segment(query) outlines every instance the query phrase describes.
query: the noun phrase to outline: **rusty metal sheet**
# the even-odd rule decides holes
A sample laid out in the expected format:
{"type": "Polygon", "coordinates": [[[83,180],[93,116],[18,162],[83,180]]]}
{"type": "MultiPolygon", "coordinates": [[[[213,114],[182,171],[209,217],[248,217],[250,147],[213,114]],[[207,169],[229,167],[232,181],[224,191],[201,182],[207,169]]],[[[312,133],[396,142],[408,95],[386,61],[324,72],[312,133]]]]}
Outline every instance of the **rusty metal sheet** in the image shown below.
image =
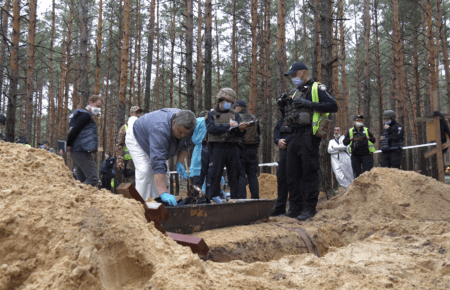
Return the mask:
{"type": "Polygon", "coordinates": [[[205,255],[209,252],[209,248],[208,247],[202,238],[173,233],[171,232],[166,232],[167,236],[171,238],[181,245],[190,247],[191,249],[194,254],[200,254],[205,255]]]}

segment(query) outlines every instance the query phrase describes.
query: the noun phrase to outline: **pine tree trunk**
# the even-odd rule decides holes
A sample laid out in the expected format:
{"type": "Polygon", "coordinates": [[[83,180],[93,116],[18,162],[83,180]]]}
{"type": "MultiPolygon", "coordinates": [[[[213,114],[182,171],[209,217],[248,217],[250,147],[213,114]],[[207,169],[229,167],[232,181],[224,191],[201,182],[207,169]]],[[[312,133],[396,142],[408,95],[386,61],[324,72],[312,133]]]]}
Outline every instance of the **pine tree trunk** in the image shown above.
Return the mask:
{"type": "MultiPolygon", "coordinates": [[[[106,90],[104,100],[104,106],[105,110],[103,119],[105,124],[102,128],[103,134],[103,146],[104,150],[112,150],[112,148],[108,147],[107,128],[107,123],[109,128],[115,127],[113,125],[114,120],[111,117],[112,114],[110,112],[114,111],[113,108],[113,96],[110,97],[110,91],[111,65],[112,45],[109,45],[108,52],[108,59],[106,75],[106,90]],[[106,121],[108,117],[108,122],[106,121]]],[[[109,39],[113,39],[112,20],[112,15],[111,15],[109,31],[109,39]]]]}
{"type": "Polygon", "coordinates": [[[67,48],[66,35],[66,26],[64,26],[63,35],[62,47],[62,51],[60,65],[60,73],[57,98],[58,102],[57,119],[56,119],[58,126],[57,124],[58,133],[57,131],[58,140],[62,140],[63,136],[63,124],[62,120],[63,116],[64,96],[65,80],[66,72],[65,68],[66,62],[66,52],[67,48]]]}
{"type": "Polygon", "coordinates": [[[70,88],[69,88],[71,65],[71,51],[72,39],[73,17],[73,11],[74,5],[73,0],[71,0],[69,21],[68,36],[66,52],[66,59],[67,61],[65,73],[66,74],[65,79],[65,83],[64,104],[64,108],[62,116],[62,133],[65,134],[68,132],[68,106],[69,92],[70,88]]]}
{"type": "MultiPolygon", "coordinates": [[[[376,91],[378,95],[377,97],[378,103],[378,135],[381,136],[384,130],[383,117],[382,119],[383,107],[383,89],[382,84],[383,78],[381,72],[380,50],[379,45],[379,36],[378,25],[374,25],[374,43],[375,65],[376,91]]],[[[374,22],[378,24],[378,0],[374,0],[374,22]]]]}
{"type": "MultiPolygon", "coordinates": [[[[322,74],[321,81],[328,87],[328,91],[333,95],[332,78],[332,31],[331,27],[332,19],[332,3],[327,0],[321,0],[321,25],[320,29],[321,33],[321,52],[322,74]]],[[[331,176],[332,176],[331,169],[331,159],[327,151],[328,140],[332,137],[333,132],[330,129],[329,138],[323,138],[319,148],[320,162],[320,169],[319,173],[320,181],[320,188],[326,193],[332,189],[331,176]]]]}
{"type": "Polygon", "coordinates": [[[218,27],[217,14],[219,13],[216,13],[215,16],[216,38],[216,53],[217,59],[216,57],[217,68],[216,66],[217,72],[217,84],[216,88],[217,94],[219,90],[220,92],[221,86],[220,82],[221,78],[220,71],[220,66],[219,49],[219,45],[220,39],[218,31],[218,27]]]}
{"type": "Polygon", "coordinates": [[[52,0],[52,17],[51,38],[50,45],[49,68],[49,86],[48,91],[49,109],[49,113],[50,119],[47,119],[47,138],[51,145],[55,146],[56,144],[54,139],[55,135],[55,110],[54,93],[53,88],[54,90],[54,84],[53,61],[53,52],[54,44],[55,22],[55,0],[52,0]]]}
{"type": "Polygon", "coordinates": [[[187,101],[187,105],[188,109],[195,113],[196,109],[194,103],[194,98],[195,100],[194,94],[193,71],[193,0],[186,0],[187,5],[186,26],[186,77],[187,97],[186,95],[187,101]]]}
{"type": "Polygon", "coordinates": [[[25,135],[27,139],[31,142],[33,134],[33,125],[32,121],[33,113],[33,105],[34,83],[35,51],[36,27],[36,18],[37,0],[29,0],[29,7],[28,31],[27,52],[27,63],[26,92],[26,108],[25,112],[26,120],[26,128],[25,135]]]}
{"type": "Polygon", "coordinates": [[[363,93],[364,97],[364,113],[363,113],[366,117],[364,121],[366,127],[371,128],[370,107],[371,98],[370,81],[370,28],[371,24],[370,9],[370,0],[364,0],[364,31],[365,35],[364,44],[365,44],[364,49],[365,53],[364,66],[364,89],[363,93]]]}
{"type": "Polygon", "coordinates": [[[319,8],[319,0],[314,0],[314,29],[312,43],[312,77],[318,81],[319,81],[320,77],[321,77],[320,66],[320,35],[320,29],[319,8]]]}
{"type": "Polygon", "coordinates": [[[276,92],[277,96],[281,95],[287,91],[286,80],[284,76],[286,69],[286,47],[285,24],[285,0],[278,0],[277,28],[276,61],[277,69],[276,67],[277,75],[277,90],[276,92]]]}
{"type": "MultiPolygon", "coordinates": [[[[127,89],[128,67],[129,54],[130,32],[130,24],[131,20],[130,13],[130,0],[124,0],[124,21],[123,40],[121,58],[121,64],[120,81],[118,106],[117,117],[117,126],[120,126],[125,122],[125,113],[126,93],[127,89]]],[[[118,131],[121,127],[117,127],[118,131]]]]}
{"type": "Polygon", "coordinates": [[[19,47],[20,25],[20,0],[13,0],[12,32],[10,52],[11,56],[11,68],[10,85],[8,102],[6,128],[6,138],[14,142],[15,138],[15,130],[16,116],[18,83],[19,73],[19,47]]]}
{"type": "Polygon", "coordinates": [[[174,76],[174,57],[175,37],[175,10],[173,6],[172,5],[171,19],[170,36],[171,46],[170,67],[170,80],[169,89],[170,87],[169,100],[170,100],[169,105],[170,108],[173,108],[173,96],[174,76]]]}
{"type": "MultiPolygon", "coordinates": [[[[265,81],[263,89],[264,93],[264,113],[263,134],[263,142],[262,163],[268,163],[272,161],[272,150],[273,146],[272,139],[272,105],[273,101],[271,91],[271,71],[270,66],[271,62],[270,55],[271,41],[270,36],[270,32],[271,0],[265,0],[264,3],[265,12],[264,15],[264,35],[265,55],[260,57],[264,57],[264,73],[263,77],[265,81]]],[[[270,167],[263,167],[262,171],[266,173],[270,173],[270,167]]]]}
{"type": "Polygon", "coordinates": [[[72,105],[72,110],[74,110],[78,108],[79,102],[78,77],[79,65],[79,57],[78,59],[79,51],[79,40],[78,33],[76,33],[75,38],[76,39],[75,46],[74,55],[78,56],[74,58],[73,84],[72,105]]]}
{"type": "MultiPolygon", "coordinates": [[[[340,22],[340,37],[341,59],[341,72],[342,94],[342,104],[341,109],[343,112],[343,124],[340,125],[344,127],[342,128],[348,129],[351,123],[350,120],[350,108],[349,99],[348,80],[346,66],[346,49],[345,36],[344,21],[342,20],[340,22]]],[[[344,2],[343,0],[339,2],[339,18],[343,20],[344,16],[344,2]]]]}
{"type": "Polygon", "coordinates": [[[157,36],[157,48],[156,67],[156,74],[154,87],[155,95],[154,94],[155,102],[155,107],[157,111],[159,108],[159,79],[160,75],[159,70],[160,60],[160,56],[159,52],[160,52],[159,46],[160,40],[159,21],[159,0],[158,0],[157,9],[157,32],[156,30],[157,36]]]}
{"type": "MultiPolygon", "coordinates": [[[[147,65],[146,72],[145,89],[144,102],[144,106],[143,111],[146,113],[150,111],[150,88],[152,64],[153,60],[152,58],[153,54],[154,31],[155,21],[155,0],[151,0],[150,13],[149,35],[148,42],[147,65]]],[[[155,76],[158,77],[158,74],[155,76]]]]}
{"type": "Polygon", "coordinates": [[[80,103],[80,107],[83,108],[88,105],[89,93],[88,70],[88,28],[87,30],[88,22],[88,5],[87,0],[79,0],[79,14],[80,22],[79,20],[80,32],[80,72],[79,81],[80,103]]]}
{"type": "Polygon", "coordinates": [[[256,114],[258,105],[257,100],[258,95],[257,84],[257,76],[258,72],[257,63],[257,27],[256,29],[258,18],[258,10],[257,12],[258,4],[258,0],[251,0],[251,16],[252,20],[251,24],[252,40],[252,63],[250,77],[250,87],[249,104],[248,106],[250,114],[256,114]]]}
{"type": "Polygon", "coordinates": [[[237,0],[233,0],[233,8],[232,23],[233,21],[232,28],[232,88],[236,93],[237,97],[238,95],[238,77],[237,56],[237,45],[236,36],[237,32],[236,17],[236,4],[237,0]]]}
{"type": "Polygon", "coordinates": [[[446,83],[448,101],[448,105],[450,108],[450,70],[449,57],[447,45],[447,38],[446,36],[445,29],[443,29],[443,21],[441,5],[442,1],[441,0],[437,0],[436,3],[437,7],[437,11],[436,20],[439,31],[438,32],[441,41],[444,64],[446,83]]]}
{"type": "Polygon", "coordinates": [[[142,31],[142,24],[140,14],[140,1],[138,0],[138,11],[139,11],[138,15],[137,20],[139,24],[138,29],[138,37],[137,56],[138,60],[137,75],[138,84],[137,85],[137,93],[138,105],[141,109],[142,107],[142,96],[141,71],[141,51],[142,31]]]}
{"type": "Polygon", "coordinates": [[[101,57],[102,37],[102,0],[99,0],[99,5],[98,26],[97,36],[96,55],[96,62],[95,79],[94,94],[98,95],[99,93],[100,79],[101,57]]]}
{"type": "MultiPolygon", "coordinates": [[[[355,33],[356,47],[355,52],[356,50],[356,75],[357,81],[356,88],[356,93],[358,108],[356,113],[358,114],[362,114],[361,105],[361,87],[360,72],[360,68],[359,49],[359,41],[357,28],[356,21],[356,13],[355,15],[355,33]]],[[[355,6],[355,12],[356,10],[356,4],[354,4],[355,6]]]]}
{"type": "MultiPolygon", "coordinates": [[[[1,39],[0,54],[0,101],[1,102],[1,98],[4,94],[3,93],[4,71],[6,60],[6,50],[7,44],[4,38],[1,39]]],[[[10,7],[10,0],[6,0],[5,4],[3,8],[5,12],[3,13],[3,17],[1,25],[1,30],[3,35],[5,36],[7,35],[8,27],[8,23],[10,7]]],[[[0,102],[0,110],[2,108],[1,104],[0,102]]]]}
{"type": "MultiPolygon", "coordinates": [[[[212,107],[212,48],[212,5],[211,0],[206,0],[205,5],[206,5],[205,30],[205,109],[211,109],[212,107]]],[[[188,80],[185,81],[188,82],[188,80]]]]}
{"type": "MultiPolygon", "coordinates": [[[[203,19],[202,21],[202,12],[201,8],[202,2],[201,0],[198,0],[198,22],[197,49],[197,53],[196,76],[196,88],[198,105],[199,111],[202,111],[204,107],[203,106],[203,97],[202,99],[203,89],[202,85],[203,83],[203,68],[202,45],[202,39],[201,35],[203,19]]],[[[181,81],[178,83],[181,84],[181,81]]],[[[179,102],[180,104],[181,106],[181,102],[179,102]]]]}

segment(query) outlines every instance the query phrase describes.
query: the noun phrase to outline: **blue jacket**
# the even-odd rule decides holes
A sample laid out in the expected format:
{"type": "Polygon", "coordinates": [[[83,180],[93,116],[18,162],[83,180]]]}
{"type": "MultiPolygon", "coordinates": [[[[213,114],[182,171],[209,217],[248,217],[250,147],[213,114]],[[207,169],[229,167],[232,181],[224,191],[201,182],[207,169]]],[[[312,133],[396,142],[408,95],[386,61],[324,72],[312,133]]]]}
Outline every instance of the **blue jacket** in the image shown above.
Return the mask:
{"type": "Polygon", "coordinates": [[[69,125],[69,132],[73,128],[76,122],[78,117],[81,112],[90,114],[90,120],[88,124],[82,128],[72,145],[72,152],[96,152],[98,148],[97,130],[97,126],[93,118],[91,113],[85,109],[75,109],[70,116],[69,125]]]}
{"type": "Polygon", "coordinates": [[[192,156],[190,170],[189,174],[191,177],[195,176],[199,176],[201,172],[201,158],[202,146],[202,142],[206,134],[207,130],[204,117],[199,117],[201,118],[197,118],[197,124],[194,130],[193,136],[192,137],[192,141],[195,145],[192,156]]]}
{"type": "Polygon", "coordinates": [[[178,139],[173,136],[172,127],[172,118],[180,109],[166,108],[160,110],[148,113],[142,116],[134,123],[133,132],[138,143],[145,152],[150,156],[152,169],[155,174],[165,174],[167,170],[166,165],[166,160],[178,154],[179,151],[183,150],[187,151],[188,148],[192,146],[192,140],[193,130],[185,137],[181,139],[178,139]]]}

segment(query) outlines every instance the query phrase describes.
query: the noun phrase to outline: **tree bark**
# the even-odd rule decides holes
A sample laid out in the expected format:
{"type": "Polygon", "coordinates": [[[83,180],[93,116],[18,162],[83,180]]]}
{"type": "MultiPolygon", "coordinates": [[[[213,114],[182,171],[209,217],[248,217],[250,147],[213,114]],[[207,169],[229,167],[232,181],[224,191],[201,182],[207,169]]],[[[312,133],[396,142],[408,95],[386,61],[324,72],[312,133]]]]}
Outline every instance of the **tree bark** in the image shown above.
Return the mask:
{"type": "Polygon", "coordinates": [[[87,0],[79,0],[79,16],[80,20],[79,24],[80,28],[80,74],[79,81],[80,103],[80,107],[83,108],[88,105],[89,93],[88,70],[88,32],[87,28],[88,22],[88,5],[87,0]]]}
{"type": "Polygon", "coordinates": [[[195,113],[196,109],[194,103],[195,98],[194,97],[194,93],[193,70],[193,0],[186,0],[187,5],[186,26],[186,80],[187,94],[186,96],[188,109],[195,113]]]}
{"type": "Polygon", "coordinates": [[[232,23],[233,21],[232,28],[232,88],[236,93],[237,97],[238,95],[238,76],[237,57],[237,47],[236,42],[237,44],[236,37],[237,30],[236,17],[236,4],[237,0],[233,0],[233,8],[232,23]]]}
{"type": "MultiPolygon", "coordinates": [[[[270,55],[271,55],[270,50],[271,45],[270,30],[271,0],[265,0],[264,3],[265,12],[264,17],[264,34],[265,55],[260,57],[264,57],[264,72],[263,79],[265,80],[263,89],[264,93],[264,113],[263,134],[263,144],[262,163],[268,163],[272,161],[272,150],[273,146],[272,139],[272,115],[272,104],[273,102],[271,90],[271,71],[270,66],[271,62],[270,55]]],[[[266,173],[270,173],[270,167],[263,167],[262,171],[266,173]]]]}
{"type": "Polygon", "coordinates": [[[98,95],[99,94],[100,78],[101,58],[102,35],[102,0],[99,0],[99,5],[98,26],[97,38],[96,53],[96,62],[95,79],[94,94],[98,95]]]}
{"type": "Polygon", "coordinates": [[[130,32],[130,24],[131,20],[130,13],[130,0],[124,0],[124,21],[123,40],[121,58],[121,65],[120,80],[118,108],[117,115],[117,130],[119,130],[121,125],[125,122],[125,113],[126,93],[127,89],[128,67],[129,54],[130,32]]]}
{"type": "MultiPolygon", "coordinates": [[[[341,59],[341,72],[342,94],[342,100],[341,109],[343,112],[344,120],[342,125],[344,129],[348,129],[351,123],[350,120],[350,110],[349,99],[348,82],[348,78],[346,68],[346,49],[345,36],[344,21],[342,20],[340,22],[340,37],[341,59]]],[[[339,18],[343,20],[344,16],[344,0],[340,0],[339,5],[339,18]]]]}
{"type": "Polygon", "coordinates": [[[314,29],[312,43],[312,77],[316,79],[318,81],[320,78],[321,73],[320,72],[320,42],[319,37],[320,39],[320,33],[319,4],[319,0],[314,0],[314,11],[313,9],[314,15],[314,29]]]}
{"type": "MultiPolygon", "coordinates": [[[[198,105],[199,111],[202,111],[204,107],[202,95],[203,93],[203,86],[202,88],[203,80],[203,68],[202,45],[202,36],[201,38],[202,25],[203,21],[202,20],[202,12],[201,8],[202,2],[201,0],[198,0],[198,24],[197,47],[197,53],[196,76],[196,89],[198,105]]],[[[180,82],[179,86],[181,87],[181,79],[180,82]]],[[[181,106],[181,101],[180,104],[181,106]]]]}
{"type": "Polygon", "coordinates": [[[73,11],[74,5],[73,0],[71,0],[70,9],[69,23],[68,32],[68,39],[66,45],[66,60],[67,62],[65,68],[65,79],[64,102],[64,108],[62,114],[62,120],[61,125],[62,123],[61,137],[68,132],[68,109],[69,89],[70,91],[69,85],[70,81],[71,53],[72,38],[73,18],[73,11]]]}
{"type": "Polygon", "coordinates": [[[155,95],[154,94],[155,101],[155,105],[157,111],[159,108],[159,79],[160,75],[159,71],[160,59],[160,53],[159,55],[160,49],[160,44],[159,46],[160,40],[159,20],[159,0],[158,0],[157,9],[157,22],[156,20],[157,26],[157,45],[156,70],[156,74],[154,87],[155,95]]]}
{"type": "Polygon", "coordinates": [[[374,40],[375,67],[376,88],[378,105],[378,134],[380,137],[384,130],[383,117],[382,119],[383,107],[383,89],[382,84],[383,78],[381,72],[380,50],[379,45],[379,37],[378,24],[377,26],[378,20],[378,0],[374,0],[374,40]]]}
{"type": "Polygon", "coordinates": [[[155,0],[151,0],[150,13],[149,33],[148,42],[147,65],[146,72],[145,89],[144,102],[144,106],[143,111],[146,113],[150,111],[150,87],[152,67],[153,58],[152,60],[153,52],[154,32],[155,18],[155,0]]]}
{"type": "MultiPolygon", "coordinates": [[[[7,45],[6,40],[2,38],[1,42],[0,53],[0,102],[2,98],[1,98],[4,94],[3,93],[4,71],[6,60],[6,51],[7,45]]],[[[5,4],[3,8],[5,12],[3,13],[3,17],[1,27],[2,34],[6,37],[6,36],[8,32],[8,23],[10,7],[10,0],[6,0],[5,4]]],[[[0,109],[2,108],[0,103],[0,109]]]]}
{"type": "Polygon", "coordinates": [[[6,128],[6,137],[10,140],[14,142],[15,138],[16,108],[17,108],[17,90],[19,74],[19,47],[20,25],[20,0],[13,0],[12,32],[10,53],[11,57],[11,70],[10,85],[8,102],[6,128]]]}
{"type": "Polygon", "coordinates": [[[27,63],[26,92],[26,108],[25,112],[26,120],[26,128],[25,135],[27,139],[31,142],[33,134],[33,125],[32,121],[33,113],[33,105],[34,83],[35,52],[36,26],[36,18],[37,0],[29,0],[29,13],[28,30],[27,53],[27,63]]]}
{"type": "MultiPolygon", "coordinates": [[[[357,80],[356,89],[356,94],[358,107],[357,114],[361,114],[362,113],[361,108],[361,87],[360,72],[360,68],[359,49],[359,43],[357,26],[356,17],[356,13],[355,14],[355,33],[356,47],[355,52],[356,50],[356,76],[357,80]]],[[[356,3],[354,3],[354,7],[355,13],[356,11],[356,3]]]]}
{"type": "Polygon", "coordinates": [[[217,59],[216,57],[217,69],[217,84],[216,88],[217,94],[219,90],[220,92],[221,87],[220,80],[221,80],[220,69],[220,64],[219,51],[219,47],[220,37],[218,32],[218,28],[217,13],[215,15],[215,19],[216,37],[216,53],[217,59]]]}
{"type": "MultiPolygon", "coordinates": [[[[205,109],[212,109],[212,5],[211,0],[206,0],[205,5],[206,3],[205,32],[205,109]]],[[[185,81],[188,83],[188,80],[185,81]]]]}
{"type": "Polygon", "coordinates": [[[285,0],[278,0],[277,27],[277,42],[276,47],[277,51],[276,53],[277,89],[276,94],[278,96],[286,92],[287,88],[286,84],[286,80],[284,76],[286,69],[286,47],[285,24],[285,0]]]}
{"type": "Polygon", "coordinates": [[[174,57],[175,37],[175,10],[173,4],[172,7],[171,16],[170,37],[171,47],[170,68],[170,80],[169,89],[170,87],[169,100],[170,100],[169,105],[170,108],[173,108],[173,91],[174,81],[173,83],[174,75],[174,57]]]}
{"type": "Polygon", "coordinates": [[[363,113],[366,117],[364,121],[366,127],[371,128],[370,107],[371,98],[370,81],[370,28],[371,24],[370,9],[370,0],[364,0],[364,31],[365,35],[364,44],[365,57],[364,62],[364,89],[363,93],[364,97],[364,113],[363,113]]]}
{"type": "Polygon", "coordinates": [[[258,105],[257,100],[258,95],[257,84],[257,76],[258,72],[257,63],[257,28],[256,28],[258,20],[258,10],[257,12],[258,4],[258,0],[251,0],[251,16],[252,20],[251,24],[252,38],[252,62],[250,78],[250,89],[249,102],[248,106],[250,114],[256,114],[258,105]]]}
{"type": "Polygon", "coordinates": [[[440,37],[441,42],[442,46],[442,50],[444,63],[444,68],[445,72],[446,84],[448,101],[448,105],[450,108],[450,71],[449,56],[447,46],[447,39],[445,31],[445,29],[443,29],[443,21],[441,5],[442,1],[441,0],[437,0],[436,2],[437,8],[437,14],[436,19],[438,30],[438,34],[440,37]]]}

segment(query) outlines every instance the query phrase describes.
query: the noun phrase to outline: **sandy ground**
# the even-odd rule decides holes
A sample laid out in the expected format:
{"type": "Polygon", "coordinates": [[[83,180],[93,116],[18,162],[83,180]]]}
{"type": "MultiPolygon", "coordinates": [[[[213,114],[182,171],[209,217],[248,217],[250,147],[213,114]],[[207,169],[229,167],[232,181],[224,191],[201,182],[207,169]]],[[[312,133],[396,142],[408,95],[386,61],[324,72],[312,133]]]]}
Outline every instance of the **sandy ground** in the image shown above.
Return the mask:
{"type": "Polygon", "coordinates": [[[412,172],[384,169],[375,169],[357,179],[346,192],[322,204],[322,208],[312,221],[288,223],[289,218],[274,218],[265,223],[199,233],[213,250],[222,247],[222,262],[204,261],[162,234],[145,221],[142,207],[137,202],[83,185],[72,179],[70,172],[60,157],[39,149],[30,149],[21,145],[0,143],[0,289],[229,289],[380,289],[384,288],[403,289],[450,289],[450,186],[412,172]],[[321,258],[306,252],[304,243],[295,228],[303,228],[313,237],[320,250],[321,258]],[[247,243],[247,249],[242,250],[239,243],[247,243]],[[233,251],[241,253],[240,259],[233,251]]]}

